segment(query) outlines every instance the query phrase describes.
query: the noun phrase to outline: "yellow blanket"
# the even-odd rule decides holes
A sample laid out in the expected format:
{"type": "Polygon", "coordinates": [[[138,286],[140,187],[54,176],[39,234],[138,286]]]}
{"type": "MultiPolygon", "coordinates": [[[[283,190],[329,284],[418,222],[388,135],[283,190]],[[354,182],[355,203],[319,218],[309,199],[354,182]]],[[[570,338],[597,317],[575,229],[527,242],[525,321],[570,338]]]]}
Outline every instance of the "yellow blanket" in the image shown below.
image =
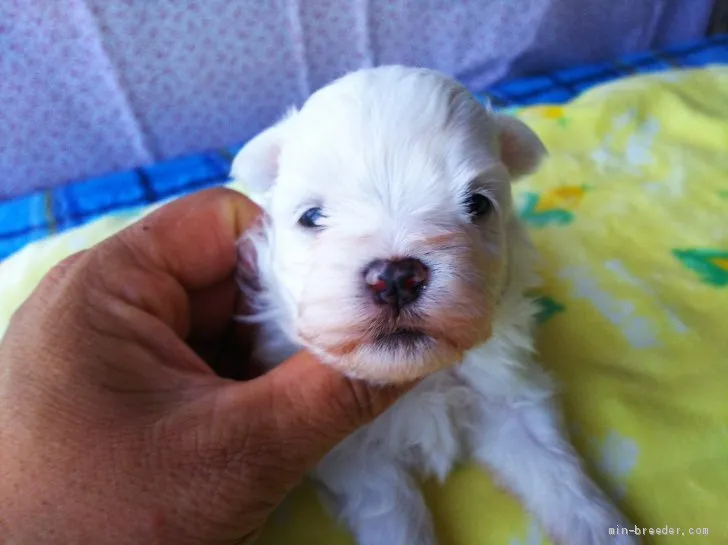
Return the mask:
{"type": "MultiPolygon", "coordinates": [[[[538,344],[544,364],[563,382],[563,401],[577,447],[590,464],[595,475],[647,535],[646,544],[728,544],[728,214],[728,67],[709,68],[640,76],[597,87],[563,107],[547,106],[529,108],[516,112],[540,134],[551,154],[542,171],[514,188],[520,210],[543,257],[543,312],[538,344]]],[[[516,501],[494,487],[489,476],[472,466],[457,469],[443,488],[432,482],[423,483],[443,545],[541,545],[549,543],[516,501]]],[[[0,265],[0,335],[13,311],[50,267],[68,253],[92,244],[146,213],[147,209],[116,214],[27,248],[0,265]]],[[[352,543],[344,531],[326,518],[309,486],[302,487],[277,511],[260,542],[264,545],[343,545],[352,543]]]]}

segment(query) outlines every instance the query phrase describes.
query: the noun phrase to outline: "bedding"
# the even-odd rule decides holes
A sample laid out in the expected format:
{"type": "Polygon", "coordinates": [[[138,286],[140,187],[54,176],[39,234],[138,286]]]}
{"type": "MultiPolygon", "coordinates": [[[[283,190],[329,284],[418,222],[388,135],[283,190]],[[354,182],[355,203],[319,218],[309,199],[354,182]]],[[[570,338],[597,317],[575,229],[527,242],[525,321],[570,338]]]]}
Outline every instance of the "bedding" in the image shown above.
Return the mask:
{"type": "MultiPolygon", "coordinates": [[[[143,167],[66,184],[0,202],[0,260],[31,242],[85,223],[111,211],[138,206],[212,185],[225,183],[230,167],[230,161],[241,144],[234,144],[225,147],[156,162],[143,167]]],[[[698,67],[713,63],[728,63],[728,35],[716,35],[708,38],[687,42],[653,51],[633,53],[607,62],[577,66],[544,74],[507,80],[489,87],[485,93],[480,86],[471,88],[498,108],[540,104],[561,104],[594,85],[637,73],[649,73],[678,67],[698,67]]]]}
{"type": "MultiPolygon", "coordinates": [[[[240,147],[240,143],[217,149],[156,162],[139,168],[86,179],[40,191],[0,202],[0,260],[31,242],[85,223],[111,211],[153,203],[161,199],[217,184],[225,183],[230,167],[230,161],[240,147]]],[[[577,66],[544,74],[507,80],[489,87],[484,93],[479,86],[473,88],[481,98],[486,98],[497,108],[538,104],[562,104],[590,87],[628,75],[661,71],[674,67],[694,67],[714,63],[728,63],[728,35],[716,35],[708,38],[687,42],[653,51],[633,53],[607,62],[577,66]]]]}
{"type": "Polygon", "coordinates": [[[0,11],[0,198],[15,196],[120,169],[126,169],[251,137],[317,88],[346,71],[375,64],[401,63],[432,67],[449,74],[478,90],[499,80],[610,58],[628,52],[680,43],[704,36],[715,0],[530,0],[428,1],[257,0],[1,0],[0,11]]]}
{"type": "MultiPolygon", "coordinates": [[[[701,68],[660,71],[599,84],[565,103],[508,108],[538,132],[551,153],[541,171],[513,186],[517,207],[541,255],[543,284],[535,294],[541,302],[538,333],[540,359],[562,385],[562,399],[573,440],[598,481],[613,495],[646,536],[645,542],[661,545],[728,543],[728,353],[728,66],[710,65],[701,68]]],[[[443,485],[430,481],[422,483],[443,545],[544,545],[550,543],[519,503],[494,485],[488,473],[465,463],[443,485]]],[[[103,239],[159,205],[160,201],[103,215],[85,225],[29,245],[0,264],[0,335],[9,317],[43,275],[60,258],[103,239]]],[[[299,544],[351,545],[350,537],[322,511],[310,484],[303,485],[278,509],[260,540],[261,545],[299,544]]],[[[231,182],[230,187],[245,192],[244,184],[231,182]]]]}

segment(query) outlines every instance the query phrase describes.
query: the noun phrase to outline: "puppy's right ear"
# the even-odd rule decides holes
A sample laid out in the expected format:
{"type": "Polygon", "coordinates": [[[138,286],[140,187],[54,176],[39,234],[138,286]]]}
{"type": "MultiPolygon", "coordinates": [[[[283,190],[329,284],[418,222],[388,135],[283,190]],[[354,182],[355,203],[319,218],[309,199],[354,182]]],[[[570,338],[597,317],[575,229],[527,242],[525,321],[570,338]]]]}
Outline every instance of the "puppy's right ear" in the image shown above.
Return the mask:
{"type": "Polygon", "coordinates": [[[233,160],[230,174],[232,178],[243,183],[251,192],[264,192],[272,187],[276,179],[278,172],[279,156],[283,145],[286,128],[298,111],[294,108],[289,111],[286,116],[277,123],[260,133],[243,146],[233,160]]]}

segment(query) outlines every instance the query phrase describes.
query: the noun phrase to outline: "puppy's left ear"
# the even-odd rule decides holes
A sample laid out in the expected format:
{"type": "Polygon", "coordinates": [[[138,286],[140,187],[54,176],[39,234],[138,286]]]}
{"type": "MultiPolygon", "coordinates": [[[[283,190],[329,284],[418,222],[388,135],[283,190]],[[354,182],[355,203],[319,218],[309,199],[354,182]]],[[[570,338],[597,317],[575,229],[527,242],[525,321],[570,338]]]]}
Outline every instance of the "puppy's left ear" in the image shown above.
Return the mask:
{"type": "Polygon", "coordinates": [[[508,170],[513,180],[534,172],[540,164],[547,153],[545,146],[539,138],[525,123],[514,117],[498,113],[493,113],[498,129],[501,160],[508,170]]]}
{"type": "Polygon", "coordinates": [[[273,186],[278,174],[278,160],[284,141],[285,131],[290,121],[297,111],[293,108],[279,122],[260,133],[243,146],[233,160],[230,174],[233,179],[243,182],[248,190],[255,192],[265,192],[273,186]]]}

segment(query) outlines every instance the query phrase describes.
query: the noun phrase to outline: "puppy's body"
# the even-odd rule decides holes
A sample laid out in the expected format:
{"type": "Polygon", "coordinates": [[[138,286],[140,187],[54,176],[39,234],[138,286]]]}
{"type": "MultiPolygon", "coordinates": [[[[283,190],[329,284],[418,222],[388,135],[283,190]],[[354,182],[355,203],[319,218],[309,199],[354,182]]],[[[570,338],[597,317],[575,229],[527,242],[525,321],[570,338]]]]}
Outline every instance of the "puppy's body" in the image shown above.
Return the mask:
{"type": "Polygon", "coordinates": [[[586,475],[565,436],[552,401],[551,381],[532,359],[532,325],[535,308],[524,292],[535,284],[533,256],[528,240],[511,209],[510,181],[536,168],[544,149],[534,134],[518,121],[485,110],[462,88],[445,77],[426,70],[386,67],[352,73],[312,96],[305,106],[253,140],[236,158],[232,173],[262,192],[260,201],[270,216],[263,230],[250,236],[255,250],[256,286],[242,282],[255,304],[251,318],[262,325],[257,357],[272,367],[303,346],[351,376],[386,383],[426,377],[383,415],[339,444],[314,470],[325,501],[338,518],[346,522],[360,545],[435,545],[430,516],[412,475],[427,474],[444,479],[456,461],[472,459],[491,469],[501,483],[519,497],[559,543],[573,545],[632,544],[630,536],[609,536],[607,529],[626,522],[586,475]],[[419,276],[405,270],[404,282],[379,273],[382,263],[400,273],[404,263],[415,263],[419,276]]]}

